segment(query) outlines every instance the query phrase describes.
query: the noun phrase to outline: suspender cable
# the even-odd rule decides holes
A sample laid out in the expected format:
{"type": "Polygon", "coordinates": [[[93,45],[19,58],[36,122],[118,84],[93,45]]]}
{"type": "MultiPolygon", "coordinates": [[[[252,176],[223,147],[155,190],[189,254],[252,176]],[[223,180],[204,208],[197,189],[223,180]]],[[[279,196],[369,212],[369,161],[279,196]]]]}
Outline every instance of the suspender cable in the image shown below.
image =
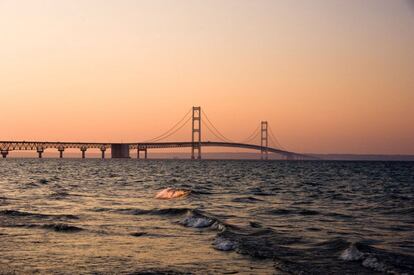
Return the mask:
{"type": "Polygon", "coordinates": [[[203,127],[204,125],[209,131],[211,133],[217,138],[221,141],[228,142],[230,141],[224,139],[218,135],[209,127],[207,123],[206,123],[202,120],[203,127]]]}
{"type": "Polygon", "coordinates": [[[214,125],[209,119],[205,112],[202,109],[202,113],[206,119],[209,123],[219,136],[221,136],[221,139],[227,141],[227,142],[231,142],[233,141],[227,138],[222,134],[221,133],[214,125]]]}
{"type": "MultiPolygon", "coordinates": [[[[172,132],[170,133],[166,136],[162,138],[163,140],[173,135],[183,128],[183,127],[187,125],[187,124],[191,119],[191,117],[189,117],[184,123],[172,132]]],[[[160,138],[159,140],[155,140],[157,141],[161,140],[160,138]]]]}
{"type": "Polygon", "coordinates": [[[253,132],[251,135],[250,135],[245,139],[240,142],[242,143],[247,143],[253,140],[258,136],[260,127],[259,125],[253,132]]]}
{"type": "Polygon", "coordinates": [[[175,124],[174,125],[174,126],[167,131],[163,133],[163,134],[151,139],[144,141],[145,142],[153,142],[158,141],[170,136],[169,133],[171,132],[185,120],[190,113],[191,112],[191,108],[184,116],[182,119],[175,124]]]}
{"type": "Polygon", "coordinates": [[[271,127],[269,127],[270,132],[270,136],[273,141],[274,141],[276,146],[278,146],[279,149],[285,150],[284,148],[280,143],[276,137],[276,136],[273,132],[271,127]]]}

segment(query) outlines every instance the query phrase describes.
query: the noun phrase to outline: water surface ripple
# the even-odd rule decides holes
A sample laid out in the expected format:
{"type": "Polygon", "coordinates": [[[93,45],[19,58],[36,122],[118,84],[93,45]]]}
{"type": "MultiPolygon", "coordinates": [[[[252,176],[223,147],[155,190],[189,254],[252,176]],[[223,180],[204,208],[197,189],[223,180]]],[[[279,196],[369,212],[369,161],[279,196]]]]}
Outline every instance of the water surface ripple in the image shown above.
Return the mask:
{"type": "Polygon", "coordinates": [[[119,274],[236,274],[414,274],[414,163],[404,162],[255,161],[113,160],[7,159],[0,162],[0,273],[119,274]],[[190,190],[191,194],[184,198],[172,200],[154,200],[155,193],[167,187],[190,190]]]}

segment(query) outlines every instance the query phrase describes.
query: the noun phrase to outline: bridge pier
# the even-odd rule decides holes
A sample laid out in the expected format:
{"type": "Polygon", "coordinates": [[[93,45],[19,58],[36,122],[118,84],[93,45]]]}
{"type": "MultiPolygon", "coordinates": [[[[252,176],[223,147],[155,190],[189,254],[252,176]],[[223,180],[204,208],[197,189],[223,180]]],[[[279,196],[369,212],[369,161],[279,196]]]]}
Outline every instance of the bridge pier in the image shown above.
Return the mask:
{"type": "Polygon", "coordinates": [[[137,151],[137,159],[140,159],[140,152],[143,151],[144,153],[144,159],[147,159],[148,155],[147,150],[147,148],[143,148],[143,149],[138,148],[137,151]]]}
{"type": "Polygon", "coordinates": [[[114,158],[130,158],[129,151],[130,144],[111,144],[111,157],[114,158]]]}
{"type": "Polygon", "coordinates": [[[62,158],[63,158],[63,153],[65,149],[63,146],[59,146],[58,149],[59,153],[59,157],[62,158]]]}
{"type": "Polygon", "coordinates": [[[82,153],[82,159],[85,159],[86,155],[87,147],[86,146],[82,146],[80,149],[82,153]]]}
{"type": "Polygon", "coordinates": [[[42,147],[37,147],[38,158],[42,158],[42,155],[44,151],[44,148],[42,147]]]}
{"type": "Polygon", "coordinates": [[[102,146],[100,149],[102,154],[101,158],[102,156],[102,159],[105,159],[105,155],[106,147],[102,146]]]}
{"type": "Polygon", "coordinates": [[[7,149],[5,150],[1,150],[1,154],[4,159],[6,158],[9,152],[7,149]]]}

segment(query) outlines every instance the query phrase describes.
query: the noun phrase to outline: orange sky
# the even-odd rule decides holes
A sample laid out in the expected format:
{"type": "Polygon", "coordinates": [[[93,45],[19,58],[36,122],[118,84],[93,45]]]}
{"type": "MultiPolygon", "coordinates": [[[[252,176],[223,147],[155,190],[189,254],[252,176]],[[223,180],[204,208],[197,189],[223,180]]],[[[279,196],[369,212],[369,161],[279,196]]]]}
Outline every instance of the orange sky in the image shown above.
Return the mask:
{"type": "MultiPolygon", "coordinates": [[[[201,105],[222,133],[231,139],[242,139],[248,136],[262,120],[267,120],[286,149],[307,153],[347,153],[414,154],[414,6],[403,0],[297,1],[246,0],[128,1],[73,0],[69,1],[44,0],[34,1],[0,0],[0,94],[1,98],[0,125],[0,140],[40,140],[117,142],[142,141],[158,135],[177,122],[192,105],[201,105]]],[[[176,140],[189,140],[191,132],[188,126],[176,136],[176,140]]],[[[215,139],[206,133],[205,139],[215,139]]]]}

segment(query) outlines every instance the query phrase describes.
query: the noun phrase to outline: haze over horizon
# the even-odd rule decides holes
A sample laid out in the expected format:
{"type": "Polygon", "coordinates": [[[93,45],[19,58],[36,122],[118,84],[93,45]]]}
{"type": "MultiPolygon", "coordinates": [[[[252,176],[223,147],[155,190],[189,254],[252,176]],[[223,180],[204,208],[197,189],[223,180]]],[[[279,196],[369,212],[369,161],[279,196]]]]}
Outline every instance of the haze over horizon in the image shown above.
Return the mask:
{"type": "MultiPolygon", "coordinates": [[[[163,1],[159,0],[137,1],[80,1],[23,1],[0,0],[0,52],[1,140],[26,140],[128,142],[141,141],[157,136],[169,128],[193,106],[201,106],[225,136],[237,140],[245,138],[264,120],[268,121],[283,146],[289,150],[306,153],[396,154],[414,154],[414,76],[414,9],[409,1],[368,0],[364,1],[317,0],[313,1],[230,0],[226,1],[163,1]]],[[[190,140],[191,130],[186,128],[179,132],[175,139],[190,140]]],[[[213,140],[212,136],[204,136],[204,140],[213,140]]]]}

